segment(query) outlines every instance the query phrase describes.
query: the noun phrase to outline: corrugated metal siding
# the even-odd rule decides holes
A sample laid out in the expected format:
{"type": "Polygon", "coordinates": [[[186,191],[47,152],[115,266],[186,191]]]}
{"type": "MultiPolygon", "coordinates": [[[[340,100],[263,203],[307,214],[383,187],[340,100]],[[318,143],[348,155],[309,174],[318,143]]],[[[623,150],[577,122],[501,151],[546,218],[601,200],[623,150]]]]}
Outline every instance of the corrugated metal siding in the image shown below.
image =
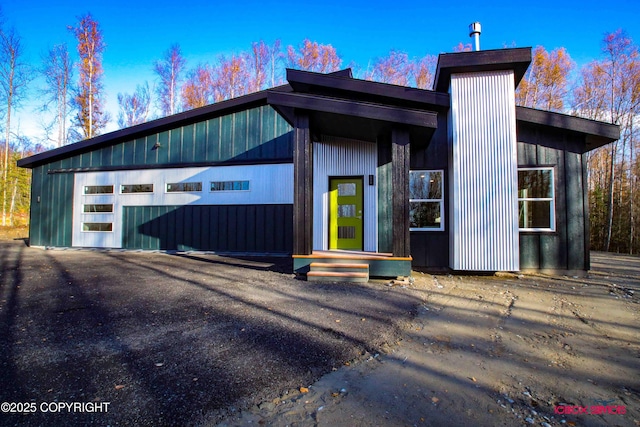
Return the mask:
{"type": "Polygon", "coordinates": [[[159,250],[203,250],[220,252],[288,254],[292,253],[293,237],[293,205],[230,205],[222,206],[200,205],[186,206],[127,206],[123,208],[123,248],[130,249],[159,250]]]}
{"type": "Polygon", "coordinates": [[[517,217],[517,160],[514,85],[513,71],[496,71],[483,73],[453,74],[451,80],[451,115],[452,157],[450,162],[451,232],[451,268],[456,270],[497,271],[519,271],[519,241],[517,217]]]}
{"type": "Polygon", "coordinates": [[[364,176],[364,251],[377,251],[377,239],[378,235],[377,224],[377,187],[369,185],[368,175],[374,175],[374,182],[377,182],[376,172],[377,166],[377,147],[374,143],[324,136],[322,142],[314,142],[314,176],[313,180],[314,196],[314,213],[313,250],[328,250],[329,210],[329,176],[364,176]]]}

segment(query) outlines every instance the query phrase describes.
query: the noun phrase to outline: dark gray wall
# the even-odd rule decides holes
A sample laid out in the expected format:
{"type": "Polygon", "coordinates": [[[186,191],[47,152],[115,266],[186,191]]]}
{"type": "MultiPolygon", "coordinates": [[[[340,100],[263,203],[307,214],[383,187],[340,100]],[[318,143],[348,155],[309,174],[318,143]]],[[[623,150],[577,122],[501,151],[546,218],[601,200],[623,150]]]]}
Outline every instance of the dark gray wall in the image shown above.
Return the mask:
{"type": "Polygon", "coordinates": [[[447,121],[446,113],[439,113],[438,118],[438,126],[430,142],[426,147],[423,141],[412,141],[411,150],[411,170],[443,170],[443,177],[445,214],[444,219],[444,231],[417,231],[411,232],[411,252],[414,267],[432,268],[437,269],[448,268],[449,262],[449,225],[447,220],[449,216],[448,193],[448,154],[447,121]]]}
{"type": "Polygon", "coordinates": [[[520,269],[573,270],[589,270],[589,225],[588,202],[585,198],[586,182],[586,158],[571,148],[581,146],[584,137],[576,134],[555,131],[518,122],[518,167],[537,166],[554,166],[555,182],[555,208],[556,232],[520,232],[520,269]]]}

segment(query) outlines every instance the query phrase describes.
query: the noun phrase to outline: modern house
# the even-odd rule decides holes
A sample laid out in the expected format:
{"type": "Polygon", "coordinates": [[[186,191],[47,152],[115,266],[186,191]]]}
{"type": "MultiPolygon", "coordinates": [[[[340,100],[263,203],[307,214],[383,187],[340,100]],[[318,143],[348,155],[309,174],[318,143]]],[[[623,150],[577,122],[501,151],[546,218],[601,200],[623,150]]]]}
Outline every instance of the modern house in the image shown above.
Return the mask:
{"type": "Polygon", "coordinates": [[[46,247],[77,247],[196,251],[243,254],[280,254],[294,257],[294,271],[309,278],[345,276],[329,264],[339,264],[353,275],[407,276],[413,267],[461,271],[539,271],[578,274],[589,269],[589,230],[585,153],[619,138],[618,126],[515,105],[515,90],[531,62],[531,48],[514,48],[439,55],[433,91],[354,79],[348,69],[327,75],[287,69],[287,85],[195,109],[21,159],[17,165],[32,169],[30,245],[46,247]]]}

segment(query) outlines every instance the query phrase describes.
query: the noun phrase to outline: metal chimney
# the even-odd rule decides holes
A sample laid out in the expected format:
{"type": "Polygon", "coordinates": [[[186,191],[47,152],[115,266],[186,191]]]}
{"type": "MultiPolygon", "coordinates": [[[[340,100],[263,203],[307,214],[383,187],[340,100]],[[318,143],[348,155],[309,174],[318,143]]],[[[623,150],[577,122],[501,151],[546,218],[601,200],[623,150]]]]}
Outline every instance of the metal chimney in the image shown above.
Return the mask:
{"type": "Polygon", "coordinates": [[[480,43],[481,25],[479,22],[475,22],[469,25],[469,36],[474,38],[475,51],[479,51],[480,49],[480,43]]]}

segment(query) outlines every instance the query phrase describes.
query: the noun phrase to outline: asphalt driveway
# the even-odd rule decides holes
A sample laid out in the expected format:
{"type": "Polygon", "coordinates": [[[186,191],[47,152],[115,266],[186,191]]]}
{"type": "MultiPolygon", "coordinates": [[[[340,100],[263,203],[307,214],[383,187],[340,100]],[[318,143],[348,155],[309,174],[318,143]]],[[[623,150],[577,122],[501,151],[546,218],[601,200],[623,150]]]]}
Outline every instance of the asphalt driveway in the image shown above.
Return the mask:
{"type": "Polygon", "coordinates": [[[374,353],[398,338],[401,324],[411,318],[421,300],[408,289],[377,284],[355,285],[310,283],[294,279],[288,258],[263,259],[233,258],[196,253],[173,254],[107,251],[47,250],[27,247],[23,241],[0,241],[0,404],[0,425],[189,425],[212,424],[222,416],[284,394],[292,396],[327,372],[368,352],[374,353]]]}

